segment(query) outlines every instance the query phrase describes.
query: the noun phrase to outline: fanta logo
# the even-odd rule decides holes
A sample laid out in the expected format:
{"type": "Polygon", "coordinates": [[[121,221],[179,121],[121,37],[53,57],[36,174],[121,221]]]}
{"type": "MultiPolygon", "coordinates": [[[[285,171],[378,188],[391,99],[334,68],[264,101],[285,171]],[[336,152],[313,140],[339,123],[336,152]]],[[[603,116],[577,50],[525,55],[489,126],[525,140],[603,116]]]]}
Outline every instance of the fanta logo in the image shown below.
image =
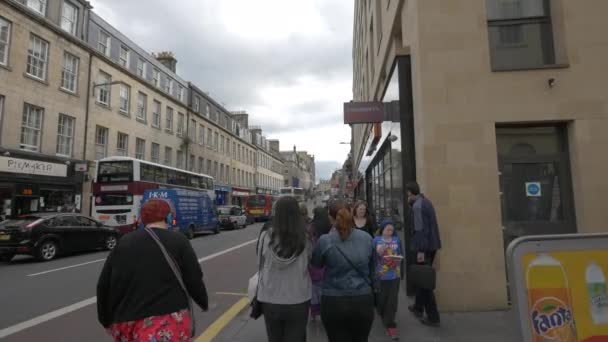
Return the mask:
{"type": "Polygon", "coordinates": [[[545,336],[550,335],[549,332],[563,327],[573,323],[573,316],[571,310],[563,303],[554,299],[546,301],[541,300],[539,305],[532,311],[532,320],[534,329],[537,335],[545,336]]]}

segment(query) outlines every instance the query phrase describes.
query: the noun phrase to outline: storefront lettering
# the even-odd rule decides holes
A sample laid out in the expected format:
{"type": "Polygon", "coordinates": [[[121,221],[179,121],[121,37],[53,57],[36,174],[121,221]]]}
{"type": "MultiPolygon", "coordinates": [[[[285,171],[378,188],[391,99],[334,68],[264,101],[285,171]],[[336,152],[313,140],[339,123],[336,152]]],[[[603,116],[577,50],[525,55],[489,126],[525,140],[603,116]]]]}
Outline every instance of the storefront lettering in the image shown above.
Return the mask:
{"type": "Polygon", "coordinates": [[[10,172],[26,174],[42,175],[63,177],[67,176],[67,166],[62,164],[53,163],[38,161],[6,157],[0,157],[0,171],[5,172],[10,172]]]}

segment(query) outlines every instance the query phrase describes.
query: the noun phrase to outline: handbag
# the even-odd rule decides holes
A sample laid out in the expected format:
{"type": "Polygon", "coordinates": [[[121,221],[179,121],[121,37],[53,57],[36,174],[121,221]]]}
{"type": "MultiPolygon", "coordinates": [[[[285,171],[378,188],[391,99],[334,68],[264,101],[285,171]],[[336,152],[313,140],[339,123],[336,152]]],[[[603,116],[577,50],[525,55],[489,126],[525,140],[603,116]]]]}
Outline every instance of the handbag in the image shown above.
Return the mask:
{"type": "Polygon", "coordinates": [[[334,245],[334,246],[349,264],[357,273],[360,277],[364,279],[369,286],[371,287],[374,301],[374,306],[377,306],[379,301],[379,293],[380,291],[378,287],[376,282],[372,281],[371,275],[370,277],[365,276],[354,264],[345,254],[338,246],[334,245]]]}
{"type": "Polygon", "coordinates": [[[169,253],[164,246],[155,232],[149,228],[145,226],[145,230],[152,239],[156,242],[169,266],[177,279],[182,289],[186,295],[188,304],[188,310],[190,314],[191,318],[190,324],[191,330],[191,337],[195,337],[195,319],[193,311],[192,299],[187,290],[184,283],[182,274],[177,264],[174,259],[169,253]]]}
{"type": "Polygon", "coordinates": [[[436,284],[436,273],[435,269],[431,266],[427,264],[414,264],[409,266],[409,270],[408,275],[411,279],[412,283],[416,288],[430,290],[435,290],[436,284]]]}
{"type": "Polygon", "coordinates": [[[249,280],[248,295],[250,298],[250,304],[251,308],[250,317],[256,320],[263,315],[262,308],[262,304],[257,298],[258,293],[259,289],[259,285],[261,276],[261,272],[263,264],[264,240],[266,236],[265,234],[262,238],[261,249],[259,256],[259,265],[258,272],[252,276],[249,280]]]}

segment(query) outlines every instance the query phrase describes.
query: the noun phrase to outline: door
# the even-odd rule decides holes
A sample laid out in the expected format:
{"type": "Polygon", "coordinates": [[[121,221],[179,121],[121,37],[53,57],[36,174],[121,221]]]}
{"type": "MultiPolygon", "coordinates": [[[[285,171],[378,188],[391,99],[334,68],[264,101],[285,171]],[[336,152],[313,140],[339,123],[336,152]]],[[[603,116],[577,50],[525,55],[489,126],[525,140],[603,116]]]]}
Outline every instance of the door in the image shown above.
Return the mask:
{"type": "Polygon", "coordinates": [[[82,216],[75,216],[76,221],[79,223],[78,230],[79,238],[79,242],[83,250],[90,250],[99,248],[104,246],[105,238],[109,235],[106,229],[99,226],[97,222],[86,217],[82,216]]]}
{"type": "Polygon", "coordinates": [[[78,228],[78,224],[73,216],[67,215],[62,215],[51,219],[48,225],[48,229],[46,233],[52,234],[60,237],[61,241],[60,244],[61,244],[60,248],[62,252],[71,252],[80,250],[79,235],[78,228]]]}
{"type": "Polygon", "coordinates": [[[539,127],[505,127],[497,128],[497,143],[499,159],[499,171],[503,232],[504,246],[507,247],[511,241],[521,236],[532,235],[559,234],[576,233],[576,227],[568,151],[564,126],[541,126],[539,127]]]}

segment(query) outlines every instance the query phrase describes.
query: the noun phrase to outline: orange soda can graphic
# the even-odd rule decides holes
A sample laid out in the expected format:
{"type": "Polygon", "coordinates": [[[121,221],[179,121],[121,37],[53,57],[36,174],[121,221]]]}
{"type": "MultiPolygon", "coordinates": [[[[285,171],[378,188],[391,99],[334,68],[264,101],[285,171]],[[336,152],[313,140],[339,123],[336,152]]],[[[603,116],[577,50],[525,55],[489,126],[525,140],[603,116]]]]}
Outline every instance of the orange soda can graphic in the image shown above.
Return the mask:
{"type": "Polygon", "coordinates": [[[528,311],[530,323],[535,342],[578,342],[571,297],[567,276],[561,263],[556,259],[546,254],[540,254],[527,266],[526,281],[528,292],[528,311]]]}

